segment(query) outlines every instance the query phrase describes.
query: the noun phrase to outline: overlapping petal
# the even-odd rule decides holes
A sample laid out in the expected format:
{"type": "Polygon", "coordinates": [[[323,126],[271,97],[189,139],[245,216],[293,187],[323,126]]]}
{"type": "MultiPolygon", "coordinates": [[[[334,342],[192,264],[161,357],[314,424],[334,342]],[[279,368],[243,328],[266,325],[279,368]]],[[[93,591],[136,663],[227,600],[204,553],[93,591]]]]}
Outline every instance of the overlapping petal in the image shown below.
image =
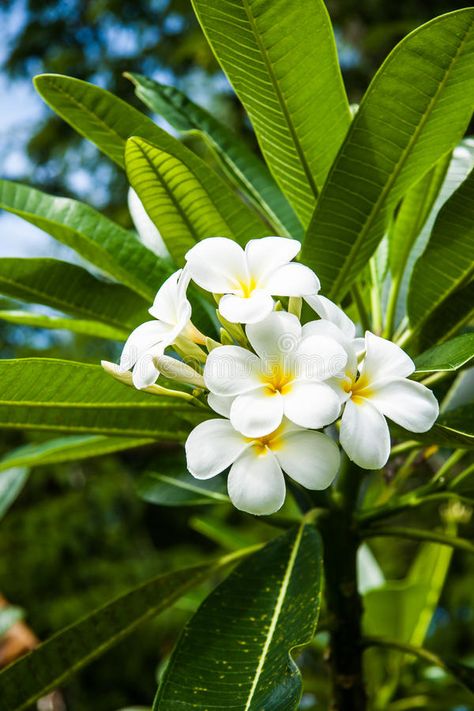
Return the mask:
{"type": "Polygon", "coordinates": [[[269,449],[260,450],[256,447],[252,447],[239,457],[231,468],[228,479],[228,491],[230,499],[237,508],[243,511],[258,515],[269,515],[280,509],[284,502],[286,490],[283,473],[276,457],[269,449]]]}
{"type": "Polygon", "coordinates": [[[279,392],[272,391],[265,387],[261,387],[248,393],[240,395],[235,398],[230,409],[230,419],[234,427],[240,432],[247,437],[261,437],[269,434],[278,428],[283,418],[284,406],[284,399],[279,392]]]}
{"type": "Polygon", "coordinates": [[[189,250],[186,255],[187,267],[193,281],[204,289],[213,293],[222,294],[240,291],[242,281],[248,281],[248,273],[244,250],[234,241],[224,237],[213,237],[202,240],[189,250]]]}
{"type": "Polygon", "coordinates": [[[367,400],[358,397],[357,404],[351,399],[346,403],[341,423],[340,440],[342,446],[351,460],[361,467],[367,469],[379,469],[387,462],[390,451],[390,433],[384,416],[367,400]]]}
{"type": "Polygon", "coordinates": [[[366,332],[365,336],[366,354],[362,365],[361,370],[370,380],[372,383],[392,377],[405,378],[412,374],[415,370],[415,366],[411,358],[398,346],[394,343],[386,339],[380,337],[370,332],[366,332]]]}
{"type": "Polygon", "coordinates": [[[333,422],[339,415],[341,406],[339,398],[332,388],[323,383],[301,381],[293,382],[283,399],[284,414],[287,418],[299,426],[314,429],[319,429],[333,422]]]}
{"type": "Polygon", "coordinates": [[[251,444],[234,429],[228,420],[220,419],[212,419],[201,423],[194,428],[187,439],[185,447],[188,471],[197,479],[209,479],[227,469],[251,444]]]}
{"type": "Polygon", "coordinates": [[[232,323],[255,323],[260,321],[273,311],[274,302],[271,296],[267,292],[255,289],[249,296],[243,296],[236,294],[226,294],[220,299],[219,306],[219,311],[226,320],[232,323]]]}
{"type": "Polygon", "coordinates": [[[296,240],[273,236],[250,240],[247,244],[245,250],[249,271],[259,280],[263,278],[278,268],[288,263],[297,255],[301,248],[301,244],[296,240]]]}
{"type": "Polygon", "coordinates": [[[439,414],[439,408],[437,400],[431,391],[421,383],[404,379],[399,378],[379,383],[373,390],[370,401],[379,411],[399,425],[412,432],[418,433],[428,431],[433,425],[439,414]]]}
{"type": "Polygon", "coordinates": [[[213,350],[208,356],[204,371],[204,378],[207,388],[218,395],[229,396],[241,394],[262,387],[260,359],[253,353],[239,346],[223,346],[213,350]]]}
{"type": "Polygon", "coordinates": [[[271,360],[274,364],[294,352],[299,344],[301,338],[302,328],[298,319],[295,315],[280,311],[272,313],[259,323],[247,325],[246,330],[247,337],[252,347],[260,358],[266,360],[271,360]]]}
{"type": "Polygon", "coordinates": [[[261,280],[261,284],[269,293],[281,296],[303,296],[317,293],[320,287],[319,280],[312,270],[304,265],[297,263],[290,263],[280,267],[261,280]]]}
{"type": "Polygon", "coordinates": [[[321,433],[304,430],[294,430],[279,440],[279,446],[274,447],[274,452],[283,470],[294,480],[306,488],[313,490],[322,490],[330,486],[338,471],[340,464],[340,453],[337,444],[327,436],[321,433]]]}

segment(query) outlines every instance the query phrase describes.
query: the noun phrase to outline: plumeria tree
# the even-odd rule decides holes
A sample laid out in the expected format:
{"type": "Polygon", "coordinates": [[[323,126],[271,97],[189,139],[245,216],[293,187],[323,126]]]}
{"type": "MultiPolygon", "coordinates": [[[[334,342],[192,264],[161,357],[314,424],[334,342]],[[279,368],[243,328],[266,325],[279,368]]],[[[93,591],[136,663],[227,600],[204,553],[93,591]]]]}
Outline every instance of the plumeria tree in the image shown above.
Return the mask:
{"type": "Polygon", "coordinates": [[[418,657],[450,674],[467,690],[474,690],[473,671],[460,662],[437,656],[423,645],[455,549],[474,552],[464,527],[472,505],[473,392],[466,369],[474,354],[472,331],[474,222],[473,141],[464,137],[471,117],[474,88],[474,9],[463,9],[437,18],[405,37],[380,68],[358,107],[349,106],[341,78],[330,21],[322,0],[296,2],[249,0],[193,0],[194,8],[211,47],[248,114],[261,149],[262,158],[182,93],[137,74],[129,75],[139,98],[173,127],[173,135],[104,89],[69,77],[47,74],[34,78],[37,91],[57,114],[125,170],[131,186],[130,209],[137,231],[124,230],[88,206],[10,182],[0,183],[0,206],[47,231],[82,257],[81,265],[49,259],[0,259],[0,289],[4,295],[58,309],[57,317],[30,309],[0,313],[5,321],[98,336],[122,344],[120,360],[93,365],[63,360],[31,359],[1,361],[0,426],[60,433],[44,443],[11,452],[0,464],[7,484],[0,493],[8,503],[14,495],[19,468],[142,447],[158,441],[172,446],[141,479],[138,490],[146,500],[166,506],[210,505],[256,523],[244,545],[232,527],[216,538],[232,542],[226,555],[149,580],[60,632],[0,674],[0,710],[25,709],[137,627],[204,582],[208,594],[187,623],[162,674],[153,711],[208,708],[276,711],[300,708],[304,669],[325,654],[332,708],[342,711],[389,708],[403,667],[418,657]],[[384,551],[395,556],[405,540],[415,541],[404,582],[397,587],[384,576],[384,551]],[[204,140],[208,153],[195,153],[175,135],[192,133],[204,140]],[[428,506],[435,507],[436,526],[419,525],[428,506]]]}

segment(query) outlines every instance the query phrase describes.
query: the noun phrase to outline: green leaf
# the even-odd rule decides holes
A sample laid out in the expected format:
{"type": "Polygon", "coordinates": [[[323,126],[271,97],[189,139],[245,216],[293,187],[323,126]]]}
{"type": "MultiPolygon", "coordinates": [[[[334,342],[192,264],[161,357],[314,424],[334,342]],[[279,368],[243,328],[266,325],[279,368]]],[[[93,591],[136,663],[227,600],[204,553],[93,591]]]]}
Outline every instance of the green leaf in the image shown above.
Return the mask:
{"type": "Polygon", "coordinates": [[[97,278],[81,267],[57,260],[44,258],[0,258],[0,292],[10,297],[48,306],[90,320],[101,321],[118,330],[125,336],[140,323],[150,319],[147,315],[146,304],[141,298],[124,286],[105,282],[97,278]]]}
{"type": "MultiPolygon", "coordinates": [[[[78,435],[74,436],[57,438],[44,442],[27,444],[10,451],[0,459],[0,472],[15,467],[32,467],[50,464],[54,464],[91,458],[143,446],[155,442],[151,439],[142,439],[118,437],[108,437],[97,435],[78,435]]],[[[3,481],[3,477],[7,476],[7,474],[0,474],[0,488],[3,481]]]]}
{"type": "Polygon", "coordinates": [[[474,91],[474,9],[465,9],[438,17],[409,34],[391,53],[375,76],[361,103],[323,189],[303,244],[302,261],[317,270],[328,296],[336,300],[341,299],[365,266],[382,238],[393,210],[408,189],[461,140],[472,114],[472,95],[474,91]]]}
{"type": "Polygon", "coordinates": [[[441,209],[433,229],[427,248],[415,264],[408,296],[408,312],[411,326],[415,327],[426,320],[437,307],[460,287],[466,285],[474,274],[474,170],[466,179],[441,209]]]}
{"type": "Polygon", "coordinates": [[[99,366],[44,358],[30,359],[0,361],[0,379],[2,383],[0,398],[0,428],[15,428],[98,434],[183,441],[192,426],[208,417],[206,410],[194,407],[181,399],[138,391],[113,379],[99,366]]]}
{"type": "Polygon", "coordinates": [[[423,353],[415,359],[416,373],[427,373],[441,371],[455,371],[462,367],[466,366],[474,359],[474,333],[467,333],[445,343],[434,347],[423,353]]]}
{"type": "Polygon", "coordinates": [[[5,471],[0,475],[0,520],[1,520],[20,493],[28,478],[30,472],[27,468],[11,464],[10,467],[4,467],[5,471]]]}
{"type": "Polygon", "coordinates": [[[175,457],[169,462],[161,455],[159,472],[148,472],[141,476],[137,484],[137,494],[147,502],[163,506],[173,507],[178,506],[188,506],[229,503],[229,499],[226,494],[225,479],[217,476],[207,480],[197,480],[185,470],[185,463],[182,464],[180,471],[175,457]]]}
{"type": "Polygon", "coordinates": [[[333,33],[325,5],[322,1],[288,3],[284,0],[263,3],[258,0],[228,0],[224,3],[217,3],[213,0],[193,0],[193,6],[212,49],[248,113],[267,164],[304,225],[310,220],[318,193],[324,182],[331,164],[349,126],[351,115],[340,73],[333,33]]]}
{"type": "Polygon", "coordinates": [[[444,156],[415,184],[409,189],[400,206],[393,228],[389,232],[389,248],[390,270],[394,278],[401,278],[410,253],[418,237],[430,214],[446,176],[451,159],[451,152],[444,156]]]}
{"type": "Polygon", "coordinates": [[[141,624],[151,619],[171,605],[186,592],[200,582],[206,574],[212,570],[212,566],[197,566],[154,578],[108,603],[88,616],[59,632],[31,652],[0,672],[0,711],[21,711],[52,690],[62,684],[86,665],[130,634],[141,624]]]}
{"type": "Polygon", "coordinates": [[[132,138],[127,143],[125,156],[127,173],[130,182],[142,201],[145,208],[150,217],[157,226],[164,241],[174,260],[179,264],[184,263],[184,255],[198,241],[206,237],[219,235],[234,238],[226,213],[220,213],[209,194],[194,172],[175,156],[138,138],[132,138]]]}
{"type": "Polygon", "coordinates": [[[400,429],[403,433],[404,439],[418,441],[429,444],[433,444],[443,447],[449,447],[474,448],[474,407],[472,403],[467,405],[447,411],[441,414],[434,426],[427,433],[412,433],[400,429]]]}
{"type": "Polygon", "coordinates": [[[441,343],[454,336],[463,328],[471,322],[474,317],[474,280],[465,287],[458,290],[444,301],[430,316],[421,326],[421,331],[419,335],[419,342],[421,346],[426,348],[435,343],[441,343]]]}
{"type": "Polygon", "coordinates": [[[50,316],[43,314],[26,311],[0,310],[0,320],[17,325],[34,327],[36,328],[66,330],[83,335],[114,340],[121,340],[127,335],[127,331],[109,326],[100,322],[62,317],[50,316]]]}
{"type": "Polygon", "coordinates": [[[35,87],[47,104],[77,131],[95,144],[101,150],[119,165],[124,166],[125,141],[132,136],[140,137],[182,162],[196,177],[206,190],[219,213],[226,216],[226,221],[236,239],[244,243],[251,237],[259,237],[268,234],[268,229],[255,213],[236,196],[224,180],[217,175],[206,163],[181,143],[156,125],[146,116],[112,94],[101,88],[80,80],[55,74],[46,74],[35,77],[35,87]]]}
{"type": "Polygon", "coordinates": [[[321,566],[321,547],[318,533],[312,525],[304,525],[272,541],[237,567],[234,571],[204,602],[185,628],[165,672],[153,707],[154,711],[174,711],[178,708],[194,708],[198,699],[200,708],[234,708],[258,711],[265,709],[295,709],[301,694],[301,676],[290,654],[297,648],[310,642],[314,632],[319,610],[321,566]]]}
{"type": "Polygon", "coordinates": [[[223,167],[229,175],[245,193],[257,208],[265,212],[278,234],[294,237],[301,240],[303,236],[302,226],[291,207],[280,191],[265,165],[239,137],[213,117],[209,112],[193,102],[177,88],[159,83],[140,74],[129,73],[125,74],[134,84],[136,95],[154,112],[162,116],[177,130],[187,132],[199,132],[208,142],[219,158],[223,167]]]}
{"type": "Polygon", "coordinates": [[[87,205],[71,199],[52,196],[25,185],[0,179],[0,207],[23,218],[48,233],[60,242],[70,247],[87,260],[146,299],[151,301],[162,282],[171,272],[169,265],[165,265],[159,258],[145,247],[132,232],[124,229],[87,205]]]}

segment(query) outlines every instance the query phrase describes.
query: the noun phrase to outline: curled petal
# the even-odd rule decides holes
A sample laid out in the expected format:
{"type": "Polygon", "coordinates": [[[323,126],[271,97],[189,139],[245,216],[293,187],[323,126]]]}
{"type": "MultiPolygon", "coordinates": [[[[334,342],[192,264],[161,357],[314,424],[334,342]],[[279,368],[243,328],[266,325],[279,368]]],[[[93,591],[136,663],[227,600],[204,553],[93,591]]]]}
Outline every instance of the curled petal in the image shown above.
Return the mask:
{"type": "Polygon", "coordinates": [[[265,359],[272,359],[273,363],[277,364],[281,359],[295,351],[300,341],[302,328],[298,319],[295,315],[280,311],[269,314],[264,320],[254,324],[248,324],[246,328],[246,333],[252,347],[260,358],[265,359]]]}
{"type": "Polygon", "coordinates": [[[139,237],[144,245],[158,256],[164,259],[168,259],[170,255],[161,235],[157,228],[148,215],[140,199],[134,190],[130,188],[128,194],[128,205],[131,217],[139,237]]]}
{"type": "Polygon", "coordinates": [[[375,335],[368,331],[365,333],[366,353],[361,370],[368,378],[372,383],[393,377],[398,378],[403,378],[408,376],[415,371],[415,366],[411,358],[398,346],[390,341],[375,335]]]}
{"type": "Polygon", "coordinates": [[[249,513],[259,515],[269,515],[280,509],[284,502],[286,490],[284,478],[281,468],[274,454],[268,449],[262,450],[258,447],[253,446],[241,455],[231,468],[228,479],[228,490],[229,496],[236,508],[249,513]]]}
{"type": "Polygon", "coordinates": [[[259,358],[250,351],[238,346],[222,346],[211,351],[207,359],[204,371],[204,380],[208,389],[218,395],[233,396],[253,390],[262,386],[261,371],[261,364],[259,358]]]}
{"type": "Polygon", "coordinates": [[[407,430],[418,433],[428,431],[433,425],[439,414],[439,405],[431,390],[420,383],[404,379],[392,379],[384,383],[379,383],[370,396],[370,402],[386,416],[407,430]]]}
{"type": "Polygon", "coordinates": [[[255,278],[257,282],[276,269],[288,263],[297,255],[301,248],[301,244],[296,240],[288,238],[271,236],[250,240],[246,246],[245,251],[250,274],[255,278]]]}
{"type": "Polygon", "coordinates": [[[132,331],[126,342],[121,355],[120,362],[120,369],[123,371],[129,370],[138,360],[150,350],[164,343],[169,345],[170,329],[168,325],[155,321],[150,321],[142,324],[132,331]]]}
{"type": "Polygon", "coordinates": [[[278,441],[278,445],[274,452],[283,470],[294,480],[306,488],[313,490],[319,490],[326,489],[333,481],[338,471],[340,463],[340,452],[336,443],[324,434],[305,430],[296,430],[283,437],[278,441]]]}
{"type": "Polygon", "coordinates": [[[300,381],[296,381],[291,384],[288,392],[284,396],[284,413],[287,418],[299,426],[314,429],[319,429],[326,426],[338,418],[341,407],[340,399],[334,390],[324,383],[320,383],[300,381]]]}
{"type": "Polygon", "coordinates": [[[179,270],[168,277],[160,288],[155,298],[153,305],[148,312],[155,318],[166,323],[174,326],[183,321],[187,322],[191,315],[191,307],[185,296],[180,279],[183,270],[179,270]]]}
{"type": "Polygon", "coordinates": [[[273,311],[274,302],[272,298],[267,292],[256,289],[247,297],[234,294],[226,294],[220,299],[219,306],[219,311],[225,319],[232,323],[242,323],[246,324],[260,321],[273,311]]]}
{"type": "Polygon", "coordinates": [[[201,479],[209,479],[228,468],[251,444],[234,429],[228,420],[220,419],[213,419],[201,423],[194,428],[188,437],[185,446],[188,471],[196,478],[201,479]]]}
{"type": "Polygon", "coordinates": [[[321,295],[311,295],[305,297],[305,300],[312,309],[319,315],[321,319],[325,319],[329,321],[339,328],[348,339],[354,339],[356,332],[356,327],[350,318],[346,315],[344,311],[335,304],[328,298],[321,295]]]}
{"type": "Polygon", "coordinates": [[[160,372],[156,364],[155,358],[159,357],[162,353],[162,350],[154,350],[146,353],[138,359],[133,369],[133,377],[132,375],[133,385],[138,389],[144,389],[154,384],[159,376],[160,372]]]}
{"type": "Polygon", "coordinates": [[[263,387],[244,394],[237,396],[233,402],[230,411],[230,419],[234,428],[247,437],[260,437],[268,435],[278,428],[281,423],[283,416],[283,399],[280,393],[272,391],[268,387],[263,387]]]}
{"type": "Polygon", "coordinates": [[[221,237],[215,237],[202,240],[186,253],[187,266],[192,279],[204,289],[213,293],[222,294],[240,290],[242,283],[248,283],[248,274],[244,251],[236,242],[230,239],[221,237]]]}
{"type": "Polygon", "coordinates": [[[347,357],[347,362],[344,368],[345,372],[355,377],[357,370],[357,352],[354,346],[355,340],[348,338],[342,330],[332,321],[321,318],[320,320],[312,321],[305,324],[302,330],[302,338],[305,339],[311,336],[322,336],[334,340],[342,346],[346,353],[347,357]]]}
{"type": "Polygon", "coordinates": [[[317,293],[320,287],[319,279],[309,267],[298,263],[290,263],[278,268],[263,279],[261,284],[269,293],[284,296],[304,296],[317,293]]]}
{"type": "Polygon", "coordinates": [[[390,433],[384,416],[369,401],[362,398],[357,398],[357,403],[351,400],[346,403],[341,423],[340,442],[350,459],[363,469],[379,469],[384,466],[388,459],[390,451],[390,433]]]}

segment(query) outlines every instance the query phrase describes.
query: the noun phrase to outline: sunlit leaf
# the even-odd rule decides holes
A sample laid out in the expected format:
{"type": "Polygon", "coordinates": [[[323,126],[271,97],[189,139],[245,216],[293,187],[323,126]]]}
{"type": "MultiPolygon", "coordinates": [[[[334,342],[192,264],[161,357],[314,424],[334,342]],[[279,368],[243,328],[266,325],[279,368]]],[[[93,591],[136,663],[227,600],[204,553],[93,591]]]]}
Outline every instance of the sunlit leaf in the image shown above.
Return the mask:
{"type": "Polygon", "coordinates": [[[375,76],[361,103],[328,177],[303,244],[302,260],[317,271],[328,296],[339,299],[347,292],[384,235],[392,211],[403,196],[434,164],[460,141],[471,117],[474,86],[474,9],[465,9],[438,17],[408,35],[391,53],[375,76]]]}
{"type": "Polygon", "coordinates": [[[423,353],[415,359],[416,373],[425,373],[441,371],[454,371],[464,366],[468,366],[474,357],[474,333],[467,333],[445,343],[434,347],[423,353]]]}
{"type": "Polygon", "coordinates": [[[235,570],[205,601],[185,628],[162,679],[154,705],[154,711],[173,711],[180,706],[192,708],[196,703],[197,689],[200,708],[226,708],[230,706],[251,711],[282,708],[295,709],[301,694],[301,676],[292,658],[296,648],[308,643],[313,636],[319,612],[321,565],[321,547],[318,533],[312,525],[304,525],[274,540],[238,566],[235,570]]]}
{"type": "Polygon", "coordinates": [[[338,64],[333,32],[323,0],[306,3],[277,0],[263,4],[258,0],[227,0],[221,4],[210,0],[193,0],[193,6],[212,49],[248,113],[253,125],[267,164],[304,225],[308,225],[315,203],[315,199],[323,184],[330,166],[350,123],[350,112],[338,64]]]}
{"type": "Polygon", "coordinates": [[[256,207],[263,210],[270,220],[279,234],[301,239],[303,235],[301,224],[289,204],[283,196],[265,165],[243,141],[210,113],[190,100],[185,94],[175,87],[162,84],[139,74],[131,73],[126,75],[135,84],[137,96],[154,112],[164,117],[175,129],[185,132],[198,132],[204,136],[216,153],[229,175],[254,203],[256,207]]]}
{"type": "Polygon", "coordinates": [[[92,321],[62,317],[50,316],[44,314],[27,311],[20,311],[0,310],[0,320],[17,325],[37,328],[67,330],[74,333],[96,337],[117,340],[122,340],[128,333],[123,329],[115,328],[96,321],[92,321]]]}

